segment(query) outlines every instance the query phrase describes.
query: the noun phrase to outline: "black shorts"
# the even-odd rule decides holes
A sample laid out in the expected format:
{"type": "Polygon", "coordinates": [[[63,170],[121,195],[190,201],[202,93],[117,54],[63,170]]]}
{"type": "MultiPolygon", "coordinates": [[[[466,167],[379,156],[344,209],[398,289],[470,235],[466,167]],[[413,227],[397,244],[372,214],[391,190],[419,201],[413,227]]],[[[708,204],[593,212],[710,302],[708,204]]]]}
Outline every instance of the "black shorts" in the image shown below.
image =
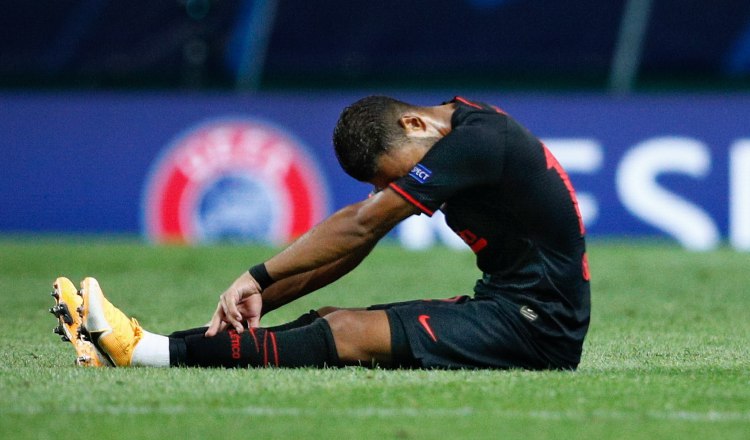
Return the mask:
{"type": "Polygon", "coordinates": [[[454,369],[466,368],[475,369],[481,368],[502,369],[514,368],[535,369],[550,369],[571,368],[564,365],[557,365],[548,359],[534,341],[518,306],[501,298],[459,296],[443,300],[420,300],[370,306],[369,310],[385,310],[389,320],[395,366],[425,368],[454,369]]]}

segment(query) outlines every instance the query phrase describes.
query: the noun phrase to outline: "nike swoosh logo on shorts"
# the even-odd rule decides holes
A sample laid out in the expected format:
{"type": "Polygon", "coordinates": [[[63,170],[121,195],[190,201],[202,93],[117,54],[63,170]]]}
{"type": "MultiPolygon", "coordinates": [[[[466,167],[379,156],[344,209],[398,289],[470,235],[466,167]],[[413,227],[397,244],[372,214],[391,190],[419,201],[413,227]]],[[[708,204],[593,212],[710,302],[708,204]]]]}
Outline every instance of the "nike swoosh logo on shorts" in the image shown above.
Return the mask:
{"type": "Polygon", "coordinates": [[[418,320],[420,324],[424,327],[428,334],[434,342],[437,342],[437,339],[433,331],[428,322],[431,316],[427,315],[423,314],[424,315],[419,315],[418,320]]]}

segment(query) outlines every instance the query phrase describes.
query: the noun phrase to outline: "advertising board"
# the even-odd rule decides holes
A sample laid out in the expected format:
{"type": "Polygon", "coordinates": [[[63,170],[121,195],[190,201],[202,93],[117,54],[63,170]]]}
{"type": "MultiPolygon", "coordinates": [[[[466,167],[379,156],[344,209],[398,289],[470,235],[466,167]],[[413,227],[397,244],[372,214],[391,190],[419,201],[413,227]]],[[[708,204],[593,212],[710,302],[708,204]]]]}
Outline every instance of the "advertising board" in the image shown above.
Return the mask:
{"type": "MultiPolygon", "coordinates": [[[[346,176],[338,165],[331,144],[331,132],[342,108],[369,92],[307,94],[166,94],[54,93],[0,95],[0,151],[4,152],[0,186],[0,232],[62,233],[139,233],[151,240],[202,243],[226,240],[283,243],[297,236],[336,209],[366,197],[371,188],[346,176]]],[[[750,96],[677,95],[618,98],[600,95],[521,95],[494,93],[467,93],[468,97],[500,106],[541,138],[567,170],[578,196],[587,231],[594,237],[660,237],[674,240],[690,250],[708,250],[727,243],[739,250],[750,250],[750,96]]],[[[392,235],[409,248],[424,248],[440,243],[463,248],[464,243],[443,225],[438,215],[436,219],[414,217],[401,225],[392,235]]],[[[392,93],[395,97],[421,105],[433,105],[452,98],[454,93],[408,93],[392,93]]]]}

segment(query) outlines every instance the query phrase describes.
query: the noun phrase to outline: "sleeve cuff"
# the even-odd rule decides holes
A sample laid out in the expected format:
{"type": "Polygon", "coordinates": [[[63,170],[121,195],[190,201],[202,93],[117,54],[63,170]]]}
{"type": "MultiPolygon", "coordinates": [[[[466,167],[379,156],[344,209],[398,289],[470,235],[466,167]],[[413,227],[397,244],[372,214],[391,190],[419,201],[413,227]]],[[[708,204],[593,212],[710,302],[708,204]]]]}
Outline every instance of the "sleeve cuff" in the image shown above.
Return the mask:
{"type": "Polygon", "coordinates": [[[419,209],[424,213],[431,217],[435,211],[430,209],[423,204],[408,193],[405,190],[394,183],[390,183],[388,186],[396,192],[407,201],[415,206],[419,209]]]}

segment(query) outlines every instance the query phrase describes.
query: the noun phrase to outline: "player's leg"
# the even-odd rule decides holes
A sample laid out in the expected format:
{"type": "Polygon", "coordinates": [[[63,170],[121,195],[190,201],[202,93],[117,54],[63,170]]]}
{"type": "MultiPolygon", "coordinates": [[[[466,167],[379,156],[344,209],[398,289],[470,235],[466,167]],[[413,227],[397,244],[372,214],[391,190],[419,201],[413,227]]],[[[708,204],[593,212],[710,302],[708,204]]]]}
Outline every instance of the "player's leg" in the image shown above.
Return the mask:
{"type": "MultiPolygon", "coordinates": [[[[265,327],[269,330],[276,331],[288,330],[305,326],[310,324],[322,316],[317,310],[310,310],[309,312],[304,314],[292,321],[272,327],[265,327]]],[[[199,327],[175,331],[167,336],[171,338],[183,338],[194,335],[203,335],[208,330],[208,325],[199,327]]]]}
{"type": "Polygon", "coordinates": [[[331,329],[339,359],[344,364],[379,365],[390,366],[393,361],[391,345],[391,331],[388,317],[383,310],[367,310],[339,309],[334,311],[324,311],[324,319],[328,322],[331,329]]]}
{"type": "Polygon", "coordinates": [[[231,329],[208,339],[201,334],[191,334],[182,338],[170,338],[170,357],[172,365],[215,367],[265,367],[269,366],[286,367],[319,367],[357,364],[366,365],[391,365],[391,334],[387,314],[383,311],[324,308],[321,314],[325,315],[323,319],[318,318],[305,326],[279,330],[272,328],[250,328],[240,334],[231,329]]]}
{"type": "Polygon", "coordinates": [[[204,338],[202,333],[194,333],[181,337],[170,336],[170,345],[172,365],[242,367],[253,366],[308,367],[336,366],[341,364],[386,365],[391,364],[391,334],[387,315],[382,310],[372,311],[361,309],[344,309],[326,307],[316,311],[311,311],[289,324],[268,328],[251,328],[239,335],[233,329],[210,338],[204,338]]]}
{"type": "Polygon", "coordinates": [[[287,323],[269,327],[265,327],[269,330],[274,331],[281,331],[294,329],[304,327],[313,323],[318,319],[323,316],[318,311],[314,310],[310,310],[310,311],[302,315],[296,319],[287,323]]]}
{"type": "MultiPolygon", "coordinates": [[[[321,317],[317,311],[311,310],[291,322],[276,326],[264,328],[247,328],[243,333],[238,333],[231,329],[220,333],[210,339],[204,337],[207,326],[175,332],[169,335],[170,366],[198,366],[209,367],[220,366],[224,367],[271,366],[299,367],[306,366],[333,366],[338,365],[334,342],[327,322],[317,322],[321,317]]],[[[135,362],[140,361],[136,355],[135,362]]]]}
{"type": "Polygon", "coordinates": [[[392,332],[389,318],[383,310],[363,310],[324,308],[317,312],[311,312],[285,327],[249,329],[239,334],[231,330],[206,339],[201,328],[174,333],[168,337],[145,331],[136,320],[129,318],[106,299],[95,278],[87,278],[82,283],[82,302],[79,308],[82,332],[79,340],[90,340],[108,362],[116,366],[142,365],[153,366],[171,366],[180,365],[209,367],[213,366],[236,367],[257,366],[316,367],[352,364],[374,365],[380,363],[388,365],[394,360],[391,351],[392,332]],[[318,315],[325,315],[325,319],[319,319],[318,315]]]}
{"type": "Polygon", "coordinates": [[[392,350],[396,359],[402,356],[411,356],[415,366],[427,368],[512,368],[545,369],[554,367],[536,345],[527,320],[523,318],[518,306],[507,301],[484,298],[471,298],[463,296],[445,300],[416,301],[381,306],[388,316],[393,336],[392,350]]]}
{"type": "Polygon", "coordinates": [[[330,307],[317,310],[330,323],[340,361],[345,364],[375,364],[394,367],[467,368],[510,368],[514,367],[539,368],[546,366],[540,361],[534,349],[524,338],[525,332],[517,310],[508,304],[474,299],[468,296],[456,296],[448,299],[418,300],[372,306],[367,309],[338,309],[330,307]]]}
{"type": "Polygon", "coordinates": [[[317,312],[311,312],[278,330],[261,328],[249,329],[239,334],[231,330],[210,338],[205,338],[199,329],[192,329],[174,334],[170,337],[154,334],[144,330],[136,320],[129,318],[106,299],[97,281],[88,277],[81,284],[81,302],[78,309],[81,332],[77,341],[90,341],[109,363],[115,366],[143,365],[150,366],[172,366],[176,365],[237,367],[242,366],[285,366],[289,367],[339,365],[336,347],[328,321],[319,318],[317,312]]]}
{"type": "Polygon", "coordinates": [[[263,328],[249,328],[239,333],[232,328],[209,338],[201,334],[169,339],[170,363],[173,366],[222,367],[319,367],[339,365],[332,334],[327,321],[319,319],[306,326],[289,330],[275,331],[263,328]]]}
{"type": "MultiPolygon", "coordinates": [[[[413,356],[408,343],[408,338],[404,328],[397,316],[388,313],[387,309],[410,304],[422,304],[425,300],[413,300],[411,301],[376,305],[366,308],[340,308],[328,306],[316,310],[319,314],[329,321],[332,327],[338,353],[343,364],[366,365],[374,365],[393,368],[413,368],[419,365],[413,356]]],[[[453,302],[457,301],[457,297],[447,300],[453,302]]]]}
{"type": "MultiPolygon", "coordinates": [[[[81,284],[82,302],[81,310],[82,326],[95,346],[116,366],[142,365],[147,366],[174,366],[178,365],[210,367],[286,366],[290,367],[339,365],[331,330],[326,320],[318,319],[306,326],[278,331],[261,328],[248,329],[241,333],[230,330],[208,339],[196,328],[171,337],[162,336],[145,331],[136,320],[129,318],[106,299],[97,281],[87,277],[81,284]]],[[[296,321],[310,320],[313,316],[307,316],[296,321]]]]}

